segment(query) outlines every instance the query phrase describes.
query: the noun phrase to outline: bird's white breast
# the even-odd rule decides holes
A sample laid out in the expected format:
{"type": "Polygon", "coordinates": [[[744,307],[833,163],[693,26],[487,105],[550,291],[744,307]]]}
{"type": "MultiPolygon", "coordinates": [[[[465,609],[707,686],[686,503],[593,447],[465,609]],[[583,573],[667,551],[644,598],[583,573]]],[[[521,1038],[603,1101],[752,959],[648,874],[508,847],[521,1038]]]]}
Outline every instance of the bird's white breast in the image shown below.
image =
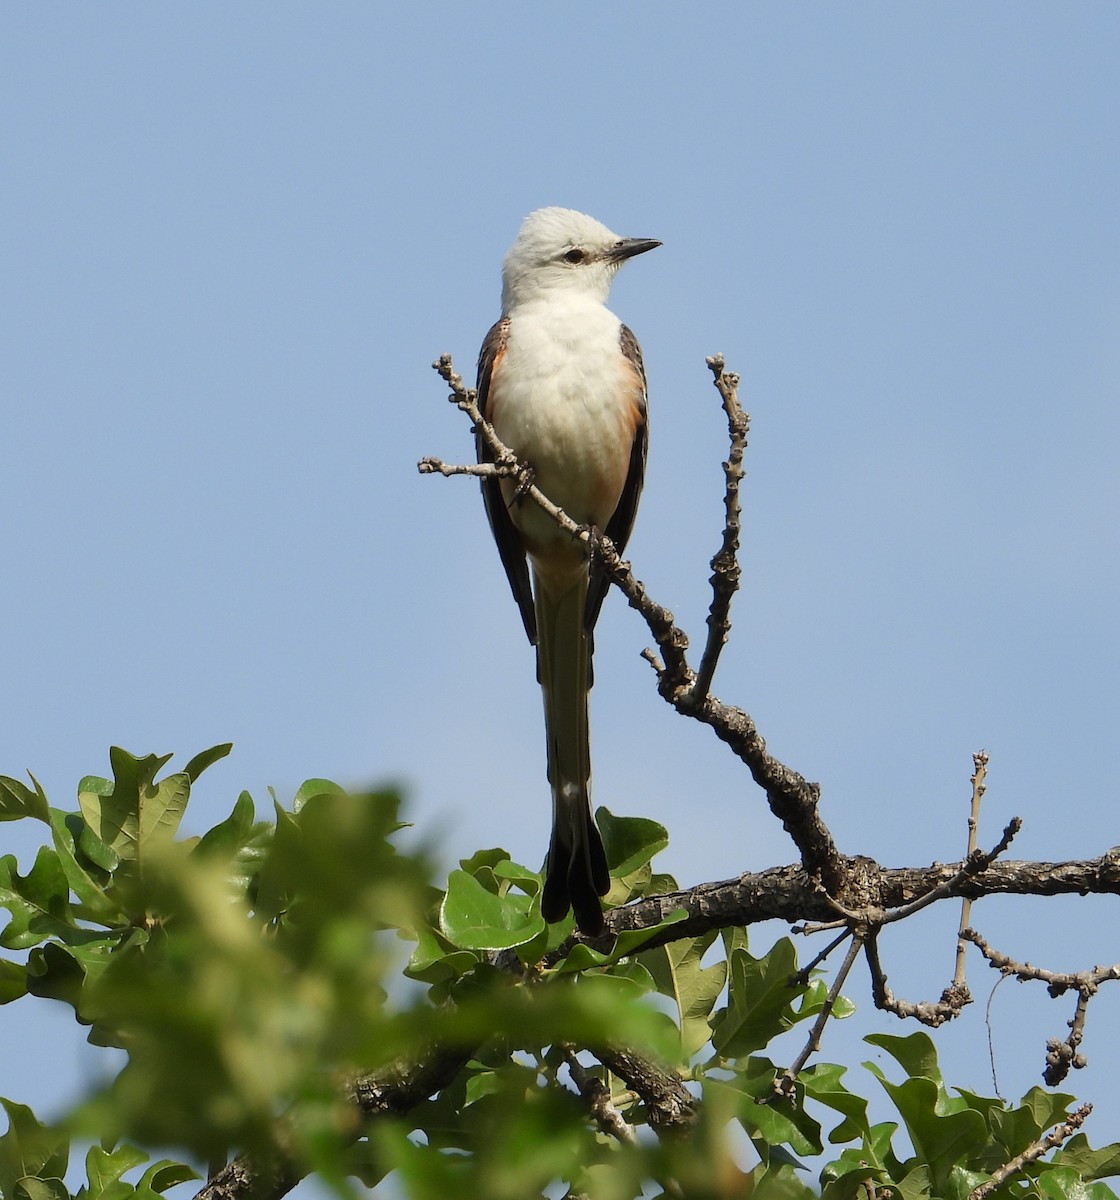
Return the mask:
{"type": "MultiPolygon", "coordinates": [[[[579,297],[561,304],[552,296],[547,304],[523,306],[512,312],[505,349],[491,386],[491,416],[498,436],[534,469],[536,485],[578,523],[605,526],[617,506],[627,475],[641,403],[640,381],[620,348],[620,320],[600,303],[579,297]]],[[[572,543],[545,514],[531,504],[519,504],[511,514],[530,547],[572,543]]]]}

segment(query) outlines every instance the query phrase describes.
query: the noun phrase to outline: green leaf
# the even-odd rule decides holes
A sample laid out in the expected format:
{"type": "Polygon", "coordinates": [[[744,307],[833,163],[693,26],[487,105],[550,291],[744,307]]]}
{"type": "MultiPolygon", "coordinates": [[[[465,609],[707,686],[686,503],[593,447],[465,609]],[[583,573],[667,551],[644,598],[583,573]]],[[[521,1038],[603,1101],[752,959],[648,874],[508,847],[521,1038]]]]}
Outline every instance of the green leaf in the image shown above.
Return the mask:
{"type": "Polygon", "coordinates": [[[847,1142],[858,1137],[867,1138],[870,1134],[867,1118],[867,1100],[848,1090],[841,1081],[847,1069],[837,1064],[818,1063],[800,1074],[799,1079],[806,1096],[843,1115],[844,1120],[830,1132],[828,1140],[835,1144],[847,1142]]]}
{"type": "Polygon", "coordinates": [[[819,1125],[801,1109],[788,1102],[773,1102],[772,1081],[776,1072],[770,1064],[767,1070],[749,1077],[741,1075],[734,1083],[728,1084],[712,1079],[704,1080],[704,1097],[720,1095],[729,1091],[737,1096],[736,1114],[740,1122],[753,1141],[761,1140],[767,1148],[786,1145],[795,1154],[807,1156],[821,1153],[819,1125]]]}
{"type": "Polygon", "coordinates": [[[467,1081],[465,1098],[463,1104],[464,1109],[488,1096],[498,1093],[502,1087],[498,1074],[493,1071],[480,1071],[471,1075],[467,1081]]]}
{"type": "Polygon", "coordinates": [[[275,824],[268,858],[257,878],[257,886],[253,900],[256,911],[266,921],[275,920],[286,913],[295,896],[296,882],[284,868],[286,862],[299,857],[302,852],[302,831],[297,815],[287,811],[274,799],[275,824]]]}
{"type": "MultiPolygon", "coordinates": [[[[624,930],[616,937],[614,945],[608,953],[601,952],[586,943],[578,942],[573,944],[564,958],[556,962],[550,971],[560,974],[574,973],[593,968],[610,966],[632,955],[661,931],[688,919],[688,912],[682,908],[673,911],[656,925],[640,930],[624,930]]],[[[559,930],[558,937],[562,942],[574,926],[569,917],[566,923],[548,928],[559,930]]]]}
{"type": "Polygon", "coordinates": [[[15,1197],[18,1184],[28,1179],[53,1180],[61,1179],[65,1175],[69,1154],[69,1134],[43,1125],[38,1121],[29,1107],[0,1097],[0,1103],[8,1116],[9,1128],[0,1139],[0,1196],[15,1197]]]}
{"type": "Polygon", "coordinates": [[[650,862],[654,856],[668,845],[668,835],[665,827],[654,821],[645,818],[627,817],[617,817],[604,807],[600,807],[595,814],[602,835],[612,876],[624,876],[629,875],[650,862]]]}
{"type": "Polygon", "coordinates": [[[868,1194],[868,1184],[873,1183],[881,1186],[890,1181],[887,1173],[861,1153],[862,1148],[849,1148],[842,1152],[838,1159],[826,1165],[821,1174],[821,1200],[854,1200],[858,1197],[866,1198],[868,1194]]]}
{"type": "Polygon", "coordinates": [[[753,1176],[753,1187],[743,1189],[738,1195],[748,1196],[753,1200],[815,1200],[815,1191],[806,1186],[797,1176],[792,1165],[786,1162],[773,1167],[757,1168],[753,1176]]]}
{"type": "Polygon", "coordinates": [[[19,1180],[14,1189],[15,1200],[70,1200],[70,1194],[65,1184],[59,1177],[49,1178],[26,1178],[19,1180]]]}
{"type": "Polygon", "coordinates": [[[90,934],[88,943],[64,945],[52,941],[31,950],[28,961],[28,992],[38,997],[58,1000],[70,1005],[83,1023],[88,1023],[82,1004],[83,990],[89,977],[97,978],[108,966],[112,954],[121,943],[119,937],[107,938],[90,934]]]}
{"type": "Polygon", "coordinates": [[[927,1200],[931,1195],[931,1184],[929,1167],[922,1164],[915,1167],[895,1184],[900,1200],[927,1200]]]}
{"type": "Polygon", "coordinates": [[[203,835],[191,851],[199,860],[216,860],[225,862],[231,886],[243,895],[249,891],[261,870],[273,837],[273,826],[268,822],[256,820],[253,799],[247,791],[241,791],[229,817],[203,835]]]}
{"type": "Polygon", "coordinates": [[[921,1076],[941,1085],[942,1077],[937,1062],[936,1048],[928,1034],[919,1031],[907,1036],[900,1036],[885,1034],[871,1034],[864,1038],[865,1042],[883,1049],[897,1060],[910,1077],[921,1076]]]}
{"type": "Polygon", "coordinates": [[[805,1108],[803,1090],[798,1083],[796,1099],[792,1101],[776,1097],[773,1085],[779,1071],[769,1059],[762,1057],[753,1057],[746,1063],[746,1070],[739,1073],[737,1085],[745,1097],[737,1115],[749,1132],[754,1131],[754,1140],[757,1147],[759,1134],[764,1136],[768,1145],[772,1145],[782,1130],[787,1130],[782,1139],[797,1155],[820,1154],[822,1150],[821,1126],[805,1108]],[[772,1124],[770,1116],[765,1114],[771,1114],[780,1119],[772,1124]]]}
{"type": "Polygon", "coordinates": [[[1017,1155],[1038,1138],[1046,1126],[1041,1125],[1029,1107],[1023,1106],[1012,1109],[1005,1109],[1001,1106],[990,1110],[987,1115],[988,1124],[995,1143],[992,1148],[994,1159],[992,1167],[1017,1155]]]}
{"type": "Polygon", "coordinates": [[[31,871],[25,876],[19,876],[15,856],[7,855],[0,859],[0,907],[8,907],[12,918],[0,934],[0,945],[15,949],[23,949],[37,944],[52,936],[65,936],[76,927],[70,904],[70,888],[58,856],[52,848],[41,846],[31,871]]]}
{"type": "Polygon", "coordinates": [[[5,776],[0,776],[0,821],[14,820],[29,817],[48,822],[48,805],[47,798],[36,780],[31,776],[35,788],[32,792],[21,781],[5,776]]]}
{"type": "Polygon", "coordinates": [[[210,748],[197,754],[187,763],[182,772],[192,785],[204,771],[216,762],[224,758],[232,751],[233,743],[223,743],[210,748]]]}
{"type": "Polygon", "coordinates": [[[972,1161],[988,1142],[987,1124],[980,1113],[965,1107],[962,1100],[948,1098],[942,1086],[925,1076],[912,1077],[899,1084],[890,1083],[872,1064],[866,1064],[877,1076],[901,1115],[918,1157],[928,1165],[935,1190],[942,1191],[952,1168],[972,1161]]]}
{"type": "Polygon", "coordinates": [[[298,789],[292,801],[292,814],[298,814],[309,800],[322,795],[345,795],[345,789],[331,780],[313,778],[303,782],[298,789]]]}
{"type": "Polygon", "coordinates": [[[677,1006],[681,1033],[681,1059],[686,1061],[709,1041],[710,1034],[710,1016],[727,980],[728,964],[722,960],[707,967],[701,965],[702,957],[716,939],[716,931],[707,934],[670,943],[642,954],[639,959],[650,972],[660,992],[674,1000],[677,1006]]]}
{"type": "Polygon", "coordinates": [[[967,1200],[973,1190],[988,1181],[990,1177],[989,1172],[972,1170],[961,1163],[951,1168],[945,1188],[946,1200],[967,1200]]]}
{"type": "Polygon", "coordinates": [[[1054,1156],[1053,1162],[1074,1168],[1085,1180],[1093,1180],[1120,1175],[1120,1143],[1114,1143],[1096,1150],[1091,1148],[1085,1134],[1078,1133],[1061,1147],[1054,1156]]]}
{"type": "Polygon", "coordinates": [[[1091,1189],[1073,1168],[1050,1166],[1039,1174],[1037,1184],[1043,1194],[1051,1200],[1089,1200],[1091,1189]]]}
{"type": "Polygon", "coordinates": [[[479,962],[479,953],[455,948],[434,929],[423,924],[415,932],[417,942],[405,972],[408,977],[430,983],[443,983],[463,975],[472,969],[479,962]]]}
{"type": "Polygon", "coordinates": [[[538,910],[533,913],[531,898],[511,893],[501,898],[487,890],[475,877],[461,870],[451,872],[440,912],[440,927],[443,934],[457,947],[470,950],[507,949],[523,945],[541,932],[544,924],[538,910]]]}
{"type": "Polygon", "coordinates": [[[499,849],[481,850],[468,859],[461,860],[461,867],[491,893],[501,896],[507,893],[511,883],[530,896],[535,896],[542,891],[542,878],[540,874],[512,861],[506,851],[499,849]]]}
{"type": "Polygon", "coordinates": [[[62,946],[54,942],[49,942],[44,946],[33,949],[28,962],[28,989],[30,993],[39,997],[60,1000],[69,1004],[76,1010],[79,1006],[81,991],[85,981],[85,971],[74,957],[62,946]]]}
{"type": "Polygon", "coordinates": [[[147,1189],[155,1193],[162,1193],[179,1184],[201,1178],[201,1176],[188,1165],[165,1159],[151,1165],[144,1173],[137,1187],[138,1192],[147,1189]]]}
{"type": "Polygon", "coordinates": [[[0,1004],[6,1004],[22,997],[27,991],[27,970],[24,965],[7,960],[0,960],[0,1004]]]}
{"type": "Polygon", "coordinates": [[[119,1181],[126,1172],[148,1161],[149,1155],[134,1147],[125,1145],[109,1151],[100,1146],[92,1146],[86,1156],[85,1164],[87,1180],[87,1192],[81,1200],[100,1200],[108,1188],[119,1181]]]}
{"type": "MultiPolygon", "coordinates": [[[[827,1003],[829,987],[823,979],[813,979],[809,983],[799,1002],[795,1005],[796,1019],[800,1021],[817,1016],[827,1003]]],[[[842,994],[833,1001],[831,1015],[832,1019],[843,1020],[853,1015],[856,1010],[856,1005],[842,994]]]]}
{"type": "MultiPolygon", "coordinates": [[[[1049,1091],[1041,1087],[1035,1086],[1020,1100],[1020,1106],[1030,1112],[1039,1132],[1033,1136],[1031,1141],[1044,1131],[1065,1120],[1069,1111],[1076,1106],[1076,1098],[1071,1094],[1049,1091]]],[[[1019,1147],[1013,1153],[1017,1153],[1025,1147],[1019,1147]]]]}
{"type": "Polygon", "coordinates": [[[488,849],[482,849],[476,852],[468,858],[460,860],[460,867],[469,874],[476,875],[480,868],[486,867],[492,869],[496,867],[499,863],[509,861],[510,857],[509,853],[501,848],[496,847],[488,849]]]}
{"type": "Polygon", "coordinates": [[[78,814],[67,814],[53,808],[49,814],[54,846],[67,882],[82,907],[82,919],[97,921],[103,924],[115,924],[127,919],[120,906],[104,889],[110,877],[108,872],[116,866],[116,856],[95,837],[78,814]],[[88,852],[91,843],[98,843],[109,857],[110,864],[107,870],[102,862],[91,859],[88,852]]]}
{"type": "Polygon", "coordinates": [[[519,864],[508,859],[495,864],[492,869],[495,879],[507,884],[514,884],[530,896],[538,895],[542,888],[542,878],[539,872],[534,872],[519,864]]]}
{"type": "Polygon", "coordinates": [[[201,857],[209,855],[230,856],[243,849],[257,831],[268,827],[267,823],[255,821],[255,806],[251,796],[247,791],[241,791],[229,816],[202,836],[192,851],[201,857]]]}
{"type": "Polygon", "coordinates": [[[727,1007],[722,1009],[713,1023],[712,1039],[714,1048],[724,1057],[735,1058],[749,1055],[766,1046],[770,1040],[793,1025],[797,1019],[792,1007],[793,1002],[806,988],[791,982],[797,970],[796,953],[790,938],[782,938],[763,958],[754,958],[744,949],[736,948],[729,957],[730,981],[727,1007]]]}
{"type": "Polygon", "coordinates": [[[733,952],[737,950],[747,950],[749,946],[749,937],[747,928],[742,926],[721,928],[720,936],[724,946],[725,957],[729,960],[733,952]]]}
{"type": "Polygon", "coordinates": [[[169,839],[177,830],[189,797],[190,779],[185,773],[176,773],[156,783],[155,774],[173,757],[149,755],[139,760],[119,747],[111,747],[110,758],[114,778],[112,783],[88,776],[79,787],[79,806],[87,824],[100,841],[110,848],[123,862],[140,864],[149,843],[158,839],[169,839]]]}

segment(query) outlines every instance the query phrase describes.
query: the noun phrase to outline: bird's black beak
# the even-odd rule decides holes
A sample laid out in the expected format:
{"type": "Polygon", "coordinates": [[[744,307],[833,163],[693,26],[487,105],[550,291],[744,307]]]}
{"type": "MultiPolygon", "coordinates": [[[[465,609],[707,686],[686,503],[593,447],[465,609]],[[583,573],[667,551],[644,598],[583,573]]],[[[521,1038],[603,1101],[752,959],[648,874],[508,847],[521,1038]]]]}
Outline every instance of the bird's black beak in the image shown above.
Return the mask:
{"type": "Polygon", "coordinates": [[[658,247],[663,244],[659,241],[651,239],[633,238],[620,240],[608,253],[608,258],[620,262],[658,247]]]}

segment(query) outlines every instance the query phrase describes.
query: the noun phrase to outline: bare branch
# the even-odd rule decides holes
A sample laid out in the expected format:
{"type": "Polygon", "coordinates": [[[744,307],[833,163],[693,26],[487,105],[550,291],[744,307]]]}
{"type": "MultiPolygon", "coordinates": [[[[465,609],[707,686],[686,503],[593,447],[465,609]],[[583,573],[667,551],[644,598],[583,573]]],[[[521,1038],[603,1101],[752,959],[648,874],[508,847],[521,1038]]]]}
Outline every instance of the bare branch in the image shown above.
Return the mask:
{"type": "Polygon", "coordinates": [[[508,477],[514,475],[515,471],[497,463],[463,464],[448,464],[437,457],[428,456],[417,462],[420,474],[439,474],[445,477],[466,475],[480,478],[495,477],[508,477]]]}
{"type": "Polygon", "coordinates": [[[727,416],[730,448],[728,458],[723,465],[726,480],[724,501],[725,517],[721,547],[711,561],[712,575],[710,580],[713,596],[707,621],[708,635],[691,694],[691,702],[696,706],[708,695],[721,651],[727,641],[731,626],[729,616],[731,602],[739,587],[741,570],[738,559],[740,536],[740,511],[739,492],[743,474],[743,458],[749,430],[749,415],[741,408],[738,398],[739,376],[725,371],[724,356],[716,354],[706,359],[727,416]]]}
{"type": "Polygon", "coordinates": [[[897,999],[889,987],[886,974],[881,964],[878,951],[878,936],[867,939],[866,956],[871,976],[873,1001],[880,1010],[891,1012],[901,1018],[913,1018],[929,1027],[936,1028],[959,1015],[963,1007],[972,1001],[966,990],[962,993],[947,988],[938,1002],[913,1002],[897,999]]]}
{"type": "Polygon", "coordinates": [[[1022,981],[1039,981],[1047,983],[1050,997],[1056,998],[1073,989],[1078,993],[1074,1016],[1068,1023],[1071,1032],[1065,1040],[1051,1039],[1047,1042],[1046,1068],[1043,1077],[1048,1086],[1055,1086],[1067,1077],[1070,1068],[1079,1069],[1086,1065],[1087,1059],[1077,1050],[1083,1038],[1088,1004],[1102,983],[1120,979],[1120,964],[1073,973],[1056,972],[1017,961],[991,947],[978,932],[970,928],[962,931],[961,937],[975,945],[992,967],[1005,976],[1012,976],[1022,981]]]}
{"type": "MultiPolygon", "coordinates": [[[[606,912],[608,937],[621,931],[651,929],[682,909],[687,918],[652,935],[642,950],[730,926],[744,926],[775,919],[790,923],[807,920],[831,923],[836,910],[816,879],[796,864],[701,884],[690,889],[645,898],[606,912]]],[[[1120,852],[1111,851],[1097,859],[1056,862],[1002,861],[976,874],[962,869],[965,864],[939,864],[918,868],[886,868],[868,859],[843,859],[843,869],[858,878],[869,908],[878,907],[887,918],[894,910],[933,893],[938,900],[1004,894],[1043,896],[1062,894],[1120,895],[1120,852]]],[[[570,949],[570,942],[545,958],[545,964],[562,959],[570,949]]]]}
{"type": "MultiPolygon", "coordinates": [[[[849,937],[849,929],[845,926],[844,930],[809,962],[802,967],[795,977],[795,982],[803,985],[808,983],[812,973],[830,956],[833,951],[849,937]]],[[[804,928],[797,932],[805,932],[804,928]]]]}
{"type": "MultiPolygon", "coordinates": [[[[955,892],[963,881],[983,873],[1008,846],[1022,823],[1015,817],[1005,829],[1000,840],[990,852],[980,852],[975,846],[975,838],[970,838],[970,854],[956,872],[907,903],[889,910],[874,902],[873,890],[867,886],[866,860],[861,860],[861,884],[867,898],[861,909],[846,910],[830,896],[825,899],[828,906],[842,911],[844,928],[852,931],[856,940],[866,944],[866,955],[871,975],[873,999],[877,1007],[903,1018],[912,1017],[931,1027],[936,1027],[957,1016],[972,999],[959,970],[952,983],[943,992],[939,1002],[911,1002],[897,999],[889,987],[878,953],[878,933],[882,927],[906,918],[955,892]]],[[[832,921],[819,925],[804,927],[798,931],[806,933],[824,931],[842,923],[832,921]]],[[[846,934],[842,935],[823,952],[828,954],[846,934]]]]}
{"type": "MultiPolygon", "coordinates": [[[[985,782],[987,766],[989,759],[987,753],[982,750],[973,755],[974,771],[970,781],[972,785],[972,799],[968,827],[967,857],[971,857],[977,848],[980,805],[986,789],[985,782]]],[[[964,939],[958,935],[953,983],[953,987],[958,988],[965,987],[966,947],[964,939]]],[[[962,902],[959,931],[962,931],[970,925],[971,901],[967,896],[962,902]]]]}
{"type": "Polygon", "coordinates": [[[999,855],[1006,850],[1022,826],[1021,818],[1015,817],[1006,826],[999,842],[989,852],[980,852],[974,848],[955,876],[912,902],[884,916],[881,924],[888,924],[905,918],[952,893],[962,880],[978,875],[987,870],[999,855]]]}
{"type": "Polygon", "coordinates": [[[825,1002],[812,1027],[806,1045],[793,1063],[773,1081],[774,1097],[792,1098],[794,1094],[794,1085],[799,1074],[813,1053],[819,1052],[822,1033],[832,1014],[835,1003],[863,944],[863,937],[853,932],[851,945],[829,991],[825,1002]]]}

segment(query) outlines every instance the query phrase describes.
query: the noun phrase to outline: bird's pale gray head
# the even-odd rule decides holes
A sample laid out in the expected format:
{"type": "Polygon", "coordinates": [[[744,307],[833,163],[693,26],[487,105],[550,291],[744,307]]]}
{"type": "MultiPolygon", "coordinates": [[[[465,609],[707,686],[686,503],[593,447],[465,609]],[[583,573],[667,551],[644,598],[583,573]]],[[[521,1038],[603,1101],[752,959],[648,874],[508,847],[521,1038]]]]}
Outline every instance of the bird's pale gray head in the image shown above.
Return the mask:
{"type": "Polygon", "coordinates": [[[661,245],[652,239],[622,238],[595,219],[578,211],[556,207],[547,207],[535,211],[526,218],[513,245],[505,257],[503,269],[503,311],[508,312],[517,305],[557,293],[586,297],[605,303],[614,276],[625,259],[661,245]]]}

